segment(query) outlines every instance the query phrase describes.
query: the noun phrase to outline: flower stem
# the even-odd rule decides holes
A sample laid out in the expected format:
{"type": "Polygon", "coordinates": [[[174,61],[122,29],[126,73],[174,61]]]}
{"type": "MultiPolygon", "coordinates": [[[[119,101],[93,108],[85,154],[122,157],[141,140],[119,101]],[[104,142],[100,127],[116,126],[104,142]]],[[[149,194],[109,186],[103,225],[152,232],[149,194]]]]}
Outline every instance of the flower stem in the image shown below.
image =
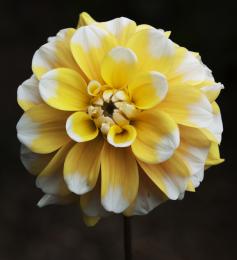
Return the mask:
{"type": "Polygon", "coordinates": [[[124,233],[124,250],[125,260],[132,260],[132,247],[131,226],[131,218],[123,216],[124,233]]]}

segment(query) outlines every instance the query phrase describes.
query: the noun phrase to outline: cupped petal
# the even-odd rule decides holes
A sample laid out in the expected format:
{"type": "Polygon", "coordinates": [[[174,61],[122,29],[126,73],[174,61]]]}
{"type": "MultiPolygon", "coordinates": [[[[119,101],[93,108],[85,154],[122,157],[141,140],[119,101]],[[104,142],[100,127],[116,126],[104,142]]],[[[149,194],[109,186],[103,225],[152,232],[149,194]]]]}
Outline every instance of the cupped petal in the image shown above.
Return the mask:
{"type": "Polygon", "coordinates": [[[113,35],[116,39],[119,45],[124,46],[125,46],[127,42],[135,32],[136,30],[136,23],[133,21],[125,17],[119,17],[121,18],[116,18],[112,20],[106,22],[98,23],[100,27],[101,26],[107,31],[113,35]]]}
{"type": "Polygon", "coordinates": [[[108,142],[115,147],[127,147],[131,145],[135,140],[137,135],[136,130],[133,126],[129,125],[125,125],[121,127],[118,126],[118,125],[114,125],[110,127],[107,137],[108,142]]]}
{"type": "Polygon", "coordinates": [[[137,58],[134,52],[130,49],[122,47],[119,46],[112,49],[105,57],[101,65],[101,74],[105,82],[110,86],[116,88],[120,88],[125,87],[134,76],[137,70],[137,58]]]}
{"type": "Polygon", "coordinates": [[[114,37],[103,29],[99,28],[92,24],[93,25],[84,26],[77,29],[73,36],[71,40],[71,51],[74,58],[84,72],[90,80],[97,80],[102,83],[103,81],[101,77],[100,69],[101,63],[106,53],[112,49],[116,45],[116,41],[114,37]]]}
{"type": "Polygon", "coordinates": [[[43,76],[42,75],[50,70],[61,67],[65,67],[73,69],[77,71],[81,72],[80,68],[75,61],[71,53],[70,48],[70,41],[76,29],[70,28],[68,29],[64,29],[59,32],[56,37],[52,37],[50,41],[39,48],[35,53],[33,57],[32,64],[32,69],[36,77],[39,79],[43,76]]]}
{"type": "Polygon", "coordinates": [[[169,199],[175,200],[179,198],[180,194],[182,194],[186,189],[189,178],[190,173],[188,167],[180,156],[175,152],[174,155],[168,160],[160,164],[151,164],[145,163],[141,161],[138,161],[141,167],[149,177],[169,199]]]}
{"type": "Polygon", "coordinates": [[[133,103],[135,104],[137,108],[142,109],[148,109],[152,108],[162,101],[165,97],[167,93],[168,89],[168,83],[165,76],[158,72],[154,71],[149,71],[151,72],[142,73],[136,76],[133,81],[129,83],[128,88],[129,94],[133,103]]]}
{"type": "Polygon", "coordinates": [[[221,114],[220,108],[216,102],[213,102],[212,104],[213,114],[212,119],[210,123],[206,128],[202,129],[203,133],[207,136],[210,141],[217,142],[219,145],[220,143],[222,138],[223,126],[221,114]]]}
{"type": "Polygon", "coordinates": [[[138,169],[136,161],[134,157],[129,148],[116,148],[112,146],[107,143],[105,143],[102,153],[101,160],[101,194],[102,204],[105,209],[112,212],[119,213],[125,210],[132,202],[135,198],[137,194],[139,182],[138,169]]]}
{"type": "Polygon", "coordinates": [[[155,109],[153,110],[148,110],[140,113],[136,118],[134,125],[137,131],[137,137],[132,146],[132,150],[136,157],[143,161],[147,163],[160,163],[170,158],[179,144],[180,139],[179,132],[177,125],[171,117],[167,114],[161,111],[155,109]]]}
{"type": "Polygon", "coordinates": [[[56,153],[52,159],[48,164],[38,176],[36,180],[36,186],[41,189],[44,193],[56,195],[63,196],[70,194],[70,193],[69,189],[68,189],[63,177],[63,167],[66,156],[72,146],[72,142],[69,142],[69,143],[60,148],[56,153]]]}
{"type": "Polygon", "coordinates": [[[224,89],[224,88],[223,84],[219,83],[211,82],[210,83],[206,85],[205,83],[203,84],[202,82],[202,86],[201,89],[207,97],[210,102],[211,103],[215,101],[219,95],[222,89],[224,89]]]}
{"type": "Polygon", "coordinates": [[[191,85],[181,84],[182,85],[169,86],[169,90],[167,95],[165,99],[161,103],[157,105],[157,109],[161,110],[167,113],[179,124],[186,125],[192,127],[196,127],[200,128],[205,127],[209,125],[213,117],[212,112],[212,107],[209,101],[206,96],[202,93],[200,89],[198,89],[191,85]]]}
{"type": "Polygon", "coordinates": [[[94,122],[87,113],[83,112],[75,112],[67,119],[66,126],[67,133],[74,141],[78,142],[82,142],[89,141],[97,137],[97,136],[99,132],[94,122]]]}
{"type": "Polygon", "coordinates": [[[41,104],[43,101],[40,95],[39,90],[39,82],[33,74],[32,77],[23,82],[18,88],[17,91],[17,101],[20,107],[25,111],[29,110],[31,108],[36,105],[41,104]]]}
{"type": "Polygon", "coordinates": [[[22,144],[26,145],[29,149],[36,153],[50,153],[56,150],[65,144],[70,140],[66,132],[65,126],[67,117],[69,116],[69,113],[62,111],[57,110],[52,108],[45,104],[42,104],[35,106],[25,112],[18,122],[17,125],[17,134],[18,138],[22,144]]]}
{"type": "Polygon", "coordinates": [[[139,62],[139,68],[144,71],[152,71],[152,70],[161,72],[163,74],[167,75],[171,69],[173,69],[178,66],[183,55],[180,55],[180,51],[178,47],[165,35],[164,31],[156,29],[152,27],[147,27],[138,31],[134,34],[132,36],[127,42],[126,47],[132,49],[136,54],[138,58],[139,62]]]}
{"type": "Polygon", "coordinates": [[[64,178],[70,191],[80,195],[85,193],[93,189],[97,181],[100,169],[100,162],[101,152],[103,145],[103,139],[100,137],[92,141],[84,143],[79,143],[75,144],[68,154],[65,161],[64,168],[64,178]]]}
{"type": "Polygon", "coordinates": [[[139,187],[137,196],[134,202],[125,210],[124,215],[128,216],[137,215],[143,215],[147,214],[151,211],[156,207],[167,200],[167,197],[154,183],[146,174],[142,169],[139,169],[139,187]]]}
{"type": "Polygon", "coordinates": [[[34,175],[38,175],[47,165],[54,156],[55,154],[55,152],[47,154],[43,154],[35,153],[28,149],[25,145],[21,145],[20,154],[22,163],[27,170],[29,172],[34,175]]]}
{"type": "Polygon", "coordinates": [[[89,104],[89,96],[87,92],[87,85],[85,81],[79,73],[73,70],[66,68],[59,68],[50,71],[44,74],[40,81],[39,86],[40,93],[45,102],[52,107],[62,110],[67,111],[72,111],[85,110],[89,104]]]}

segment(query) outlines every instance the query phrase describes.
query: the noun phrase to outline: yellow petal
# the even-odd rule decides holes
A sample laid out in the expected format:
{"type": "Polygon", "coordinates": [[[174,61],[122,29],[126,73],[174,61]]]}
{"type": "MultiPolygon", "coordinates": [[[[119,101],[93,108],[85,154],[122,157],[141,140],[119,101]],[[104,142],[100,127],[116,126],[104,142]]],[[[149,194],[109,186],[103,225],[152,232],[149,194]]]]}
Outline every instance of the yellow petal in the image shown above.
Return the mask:
{"type": "Polygon", "coordinates": [[[74,203],[76,202],[76,198],[72,195],[71,194],[63,196],[60,196],[52,194],[45,194],[40,200],[37,204],[37,206],[41,208],[49,205],[53,205],[56,204],[61,205],[65,205],[69,204],[74,203]]]}
{"type": "Polygon", "coordinates": [[[83,194],[93,189],[97,181],[100,169],[100,156],[103,144],[103,138],[96,138],[95,140],[84,143],[79,143],[75,144],[68,154],[65,161],[64,168],[64,178],[70,190],[71,191],[77,194],[83,194]]]}
{"type": "Polygon", "coordinates": [[[86,12],[81,12],[83,13],[80,13],[79,17],[78,26],[76,27],[80,28],[79,27],[88,25],[97,22],[86,12]]]}
{"type": "Polygon", "coordinates": [[[70,28],[62,30],[54,37],[50,41],[39,48],[35,53],[33,57],[32,64],[32,68],[34,73],[39,80],[42,76],[42,75],[50,70],[61,67],[67,67],[75,70],[80,72],[80,69],[76,63],[71,53],[70,48],[70,41],[72,36],[75,32],[76,29],[70,28]]]}
{"type": "Polygon", "coordinates": [[[20,107],[25,111],[36,105],[37,105],[43,102],[39,92],[39,83],[33,74],[33,76],[32,77],[25,81],[18,87],[17,92],[17,101],[20,107]]]}
{"type": "Polygon", "coordinates": [[[183,57],[182,50],[177,46],[165,35],[164,31],[156,29],[152,27],[143,27],[143,29],[137,31],[129,40],[126,47],[131,48],[136,54],[138,58],[140,67],[144,71],[150,71],[154,70],[166,75],[168,77],[169,72],[171,71],[179,65],[183,57]]]}
{"type": "Polygon", "coordinates": [[[73,36],[71,40],[71,50],[74,58],[84,72],[90,80],[96,80],[102,83],[103,81],[101,77],[100,68],[102,60],[107,52],[115,46],[116,42],[112,35],[104,30],[99,28],[94,25],[87,25],[89,26],[84,26],[77,29],[73,36]]]}
{"type": "Polygon", "coordinates": [[[70,192],[67,187],[63,177],[63,167],[65,158],[68,152],[72,146],[72,143],[70,142],[58,150],[52,159],[39,175],[36,180],[36,186],[41,189],[44,193],[57,195],[62,196],[64,196],[70,193],[70,192]]]}
{"type": "Polygon", "coordinates": [[[217,142],[219,145],[220,143],[222,138],[223,126],[221,114],[220,108],[216,102],[214,102],[210,105],[212,105],[212,109],[213,111],[212,115],[212,119],[208,126],[207,127],[202,129],[202,131],[210,141],[217,142]]]}
{"type": "Polygon", "coordinates": [[[101,178],[102,186],[101,188],[102,204],[107,211],[111,211],[117,213],[119,213],[123,211],[130,205],[137,195],[139,179],[138,176],[138,170],[136,161],[132,154],[128,148],[115,148],[107,143],[105,143],[101,158],[101,178]]]}
{"type": "Polygon", "coordinates": [[[101,218],[97,216],[95,217],[94,217],[83,215],[83,219],[85,224],[89,227],[92,227],[96,225],[100,219],[101,218]]]}
{"type": "Polygon", "coordinates": [[[208,168],[214,165],[217,165],[225,161],[223,160],[225,159],[220,158],[219,145],[216,143],[212,142],[210,147],[206,162],[205,164],[206,168],[208,168]]]}
{"type": "Polygon", "coordinates": [[[101,26],[115,37],[119,45],[124,46],[132,35],[135,33],[136,29],[136,23],[133,21],[129,19],[124,17],[119,17],[121,18],[116,18],[112,20],[105,22],[99,23],[100,27],[101,26]]]}
{"type": "Polygon", "coordinates": [[[209,100],[210,102],[211,103],[215,101],[219,95],[222,89],[224,89],[224,86],[220,83],[214,83],[212,82],[208,84],[207,85],[202,83],[202,85],[201,89],[205,94],[209,100]]]}
{"type": "Polygon", "coordinates": [[[139,164],[149,177],[170,199],[175,200],[179,198],[179,195],[185,191],[189,178],[189,169],[180,156],[175,153],[169,160],[160,164],[149,164],[139,161],[139,164]]]}
{"type": "Polygon", "coordinates": [[[52,70],[45,74],[43,76],[40,81],[39,87],[41,96],[47,104],[55,108],[66,111],[75,111],[79,110],[86,109],[89,104],[89,96],[87,93],[87,85],[85,81],[80,74],[73,70],[65,68],[60,68],[58,69],[52,70]]]}
{"type": "Polygon", "coordinates": [[[107,137],[108,142],[115,147],[127,147],[131,145],[134,141],[136,137],[136,130],[133,126],[129,125],[125,125],[121,127],[117,126],[118,125],[114,125],[110,127],[107,137]]]}
{"type": "Polygon", "coordinates": [[[173,119],[167,114],[156,109],[154,110],[150,110],[140,113],[136,119],[134,126],[137,131],[137,137],[132,146],[132,150],[136,157],[145,162],[150,163],[159,163],[166,160],[170,158],[179,144],[180,137],[179,136],[179,131],[177,126],[173,119]]]}
{"type": "Polygon", "coordinates": [[[212,119],[212,108],[210,103],[204,94],[198,89],[191,85],[181,84],[182,85],[169,86],[169,90],[167,95],[165,99],[159,104],[158,104],[157,108],[169,114],[178,124],[182,124],[187,126],[203,128],[209,125],[212,119]]]}
{"type": "Polygon", "coordinates": [[[94,122],[87,113],[83,112],[76,112],[70,116],[67,120],[66,125],[66,129],[68,134],[71,138],[77,142],[83,142],[88,141],[93,139],[97,136],[99,131],[94,123],[94,122]]]}
{"type": "Polygon", "coordinates": [[[140,74],[134,78],[134,79],[128,86],[128,90],[132,101],[136,106],[137,108],[142,109],[149,109],[153,107],[162,101],[165,97],[167,93],[168,89],[168,84],[165,76],[159,73],[160,72],[158,72],[152,71],[140,74]]]}
{"type": "Polygon", "coordinates": [[[133,78],[136,72],[137,68],[137,58],[133,51],[129,49],[121,47],[116,47],[111,50],[105,57],[102,63],[101,68],[101,73],[104,80],[109,86],[116,88],[121,88],[127,85],[129,81],[133,78]]]}
{"type": "Polygon", "coordinates": [[[52,108],[45,104],[42,104],[35,106],[24,113],[17,125],[17,135],[20,142],[27,146],[31,151],[38,153],[49,153],[55,151],[70,140],[66,133],[65,124],[66,120],[69,115],[67,112],[60,111],[52,108]]]}

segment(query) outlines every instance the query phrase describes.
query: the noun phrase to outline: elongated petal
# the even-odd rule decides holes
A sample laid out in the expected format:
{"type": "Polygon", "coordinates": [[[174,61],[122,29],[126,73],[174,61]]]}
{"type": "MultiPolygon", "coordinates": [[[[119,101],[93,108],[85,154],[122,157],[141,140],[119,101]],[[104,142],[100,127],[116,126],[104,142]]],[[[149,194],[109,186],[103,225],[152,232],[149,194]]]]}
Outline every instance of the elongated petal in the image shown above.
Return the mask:
{"type": "Polygon", "coordinates": [[[67,120],[66,125],[66,129],[68,134],[71,138],[77,142],[83,142],[95,139],[99,132],[94,122],[87,113],[83,112],[76,112],[70,116],[67,120]]]}
{"type": "Polygon", "coordinates": [[[135,198],[137,194],[139,181],[137,164],[135,159],[128,148],[115,148],[109,144],[105,143],[101,159],[101,173],[102,189],[101,187],[102,204],[107,211],[111,211],[117,213],[124,211],[131,203],[135,198]]]}
{"type": "Polygon", "coordinates": [[[100,169],[100,158],[101,152],[103,145],[103,138],[96,138],[95,140],[84,143],[79,143],[75,144],[68,154],[65,161],[64,170],[64,178],[70,191],[71,191],[77,194],[83,194],[93,189],[97,181],[100,169]]]}
{"type": "Polygon", "coordinates": [[[135,141],[132,145],[132,150],[136,157],[145,162],[150,163],[159,163],[164,161],[170,158],[179,144],[179,131],[177,126],[173,119],[167,114],[156,109],[150,110],[140,113],[135,122],[134,125],[137,131],[137,137],[135,141]]]}
{"type": "Polygon", "coordinates": [[[154,184],[146,174],[145,172],[140,169],[139,172],[139,188],[137,196],[135,200],[130,207],[126,209],[124,213],[126,216],[139,215],[143,215],[147,214],[156,207],[162,203],[167,200],[167,198],[163,192],[154,184]]]}
{"type": "Polygon", "coordinates": [[[80,74],[73,70],[65,68],[61,68],[52,70],[45,74],[43,76],[40,81],[39,87],[41,96],[47,104],[55,108],[66,111],[76,111],[86,109],[89,104],[89,96],[87,93],[87,85],[85,81],[80,74]]]}
{"type": "Polygon", "coordinates": [[[204,94],[198,89],[190,85],[178,85],[169,87],[169,91],[165,99],[159,105],[158,103],[157,109],[164,111],[170,115],[177,123],[193,127],[197,127],[201,128],[209,125],[212,119],[212,108],[210,103],[204,94]]]}
{"type": "Polygon", "coordinates": [[[65,196],[61,196],[49,194],[45,194],[40,200],[37,204],[37,206],[41,208],[49,205],[53,205],[56,204],[61,205],[65,205],[70,204],[76,202],[76,198],[74,197],[70,194],[65,196]]]}
{"type": "Polygon", "coordinates": [[[38,188],[42,189],[44,193],[62,196],[64,196],[70,193],[64,180],[63,175],[63,168],[64,162],[68,152],[72,146],[72,143],[68,143],[58,150],[57,152],[49,163],[43,170],[39,175],[36,180],[36,184],[38,188]]]}
{"type": "Polygon", "coordinates": [[[128,86],[128,90],[131,98],[133,102],[136,106],[137,107],[141,109],[148,109],[152,108],[159,103],[164,99],[167,93],[168,89],[168,84],[165,76],[159,73],[160,72],[151,71],[149,72],[143,73],[137,76],[128,86]]]}
{"type": "Polygon", "coordinates": [[[36,106],[25,112],[18,122],[17,127],[17,135],[20,142],[27,146],[31,151],[38,153],[50,153],[56,150],[66,143],[70,140],[66,133],[65,124],[66,124],[66,120],[69,115],[67,112],[56,110],[52,108],[45,104],[41,104],[36,106]]]}
{"type": "Polygon", "coordinates": [[[105,57],[102,63],[101,68],[101,73],[104,80],[107,84],[115,88],[123,87],[127,85],[134,75],[137,69],[137,58],[134,52],[131,50],[127,48],[120,47],[116,47],[111,50],[105,57]]]}
{"type": "Polygon", "coordinates": [[[112,145],[116,147],[127,147],[131,145],[135,140],[136,136],[137,135],[136,130],[133,126],[129,125],[126,125],[122,127],[122,128],[116,125],[114,125],[110,127],[107,137],[108,142],[112,145]]]}
{"type": "Polygon", "coordinates": [[[212,119],[209,125],[204,129],[202,129],[203,133],[207,136],[210,141],[217,142],[219,145],[220,143],[222,138],[223,126],[221,114],[220,109],[217,103],[215,102],[212,103],[213,114],[212,119]]]}
{"type": "Polygon", "coordinates": [[[50,70],[61,67],[67,67],[75,70],[80,72],[80,69],[73,58],[70,49],[70,41],[72,36],[75,32],[75,29],[71,28],[67,29],[63,29],[54,37],[47,43],[40,47],[35,53],[32,62],[32,68],[34,73],[39,80],[42,76],[42,75],[50,70]]]}
{"type": "Polygon", "coordinates": [[[40,95],[39,90],[39,83],[35,76],[32,76],[32,77],[25,81],[18,87],[17,92],[17,100],[20,107],[25,111],[38,104],[42,103],[43,101],[40,95]]]}
{"type": "Polygon", "coordinates": [[[147,28],[137,31],[129,40],[126,47],[130,48],[135,52],[137,56],[139,61],[140,67],[143,71],[150,71],[154,70],[166,75],[168,74],[170,70],[178,66],[183,55],[179,54],[176,49],[178,49],[172,41],[166,37],[165,33],[161,30],[156,29],[151,27],[147,27],[147,28]]]}
{"type": "Polygon", "coordinates": [[[174,200],[178,199],[179,195],[185,191],[188,182],[189,176],[189,170],[187,166],[179,155],[175,153],[170,159],[163,163],[159,164],[149,164],[139,161],[139,163],[142,168],[153,182],[160,188],[160,190],[166,194],[168,198],[174,200]]]}
{"type": "Polygon", "coordinates": [[[83,12],[81,13],[80,14],[78,23],[78,27],[84,26],[88,26],[87,25],[97,22],[86,12],[83,12]]]}
{"type": "Polygon", "coordinates": [[[215,101],[219,95],[222,89],[224,89],[224,86],[220,83],[210,83],[206,86],[204,85],[201,89],[205,94],[209,100],[210,102],[211,103],[215,101]]]}
{"type": "Polygon", "coordinates": [[[21,148],[20,152],[21,156],[21,160],[24,166],[27,170],[29,172],[34,175],[38,175],[46,166],[48,164],[55,154],[56,153],[43,154],[35,153],[30,150],[25,146],[21,144],[21,148]]]}
{"type": "Polygon", "coordinates": [[[85,26],[81,27],[76,31],[71,40],[71,50],[74,58],[79,65],[90,80],[98,80],[99,82],[103,82],[100,72],[100,67],[102,60],[107,52],[115,46],[116,42],[112,35],[104,30],[99,28],[94,25],[85,26]]]}
{"type": "Polygon", "coordinates": [[[208,153],[207,159],[205,163],[205,167],[208,168],[214,165],[217,165],[225,161],[223,160],[225,159],[220,158],[219,145],[217,143],[213,142],[212,142],[209,150],[208,153]]]}
{"type": "Polygon", "coordinates": [[[116,18],[112,20],[106,22],[100,23],[98,24],[101,26],[110,33],[116,38],[119,45],[124,46],[125,46],[130,37],[135,33],[136,29],[136,23],[133,21],[129,19],[124,17],[119,17],[121,18],[116,18]]]}

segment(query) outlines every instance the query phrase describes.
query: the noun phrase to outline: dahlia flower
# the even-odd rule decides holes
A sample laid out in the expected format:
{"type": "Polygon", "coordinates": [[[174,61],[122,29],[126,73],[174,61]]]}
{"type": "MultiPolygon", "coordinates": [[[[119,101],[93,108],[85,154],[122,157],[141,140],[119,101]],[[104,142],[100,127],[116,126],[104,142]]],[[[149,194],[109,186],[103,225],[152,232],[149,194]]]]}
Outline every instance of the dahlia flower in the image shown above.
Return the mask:
{"type": "Polygon", "coordinates": [[[145,24],[137,25],[134,21],[123,17],[104,22],[96,22],[86,13],[81,13],[78,28],[70,28],[59,31],[55,37],[50,37],[47,42],[35,52],[32,63],[33,75],[19,86],[17,94],[18,102],[24,112],[17,125],[17,135],[22,144],[21,153],[22,162],[28,171],[37,176],[36,184],[45,194],[38,203],[40,207],[51,204],[59,204],[76,203],[80,205],[87,225],[93,225],[102,217],[112,212],[121,213],[127,216],[146,214],[168,199],[174,200],[183,198],[185,191],[194,191],[203,179],[205,169],[222,161],[219,154],[219,145],[223,129],[220,109],[215,101],[223,87],[221,83],[216,83],[209,68],[203,64],[198,53],[192,52],[170,40],[170,33],[145,24]]]}

